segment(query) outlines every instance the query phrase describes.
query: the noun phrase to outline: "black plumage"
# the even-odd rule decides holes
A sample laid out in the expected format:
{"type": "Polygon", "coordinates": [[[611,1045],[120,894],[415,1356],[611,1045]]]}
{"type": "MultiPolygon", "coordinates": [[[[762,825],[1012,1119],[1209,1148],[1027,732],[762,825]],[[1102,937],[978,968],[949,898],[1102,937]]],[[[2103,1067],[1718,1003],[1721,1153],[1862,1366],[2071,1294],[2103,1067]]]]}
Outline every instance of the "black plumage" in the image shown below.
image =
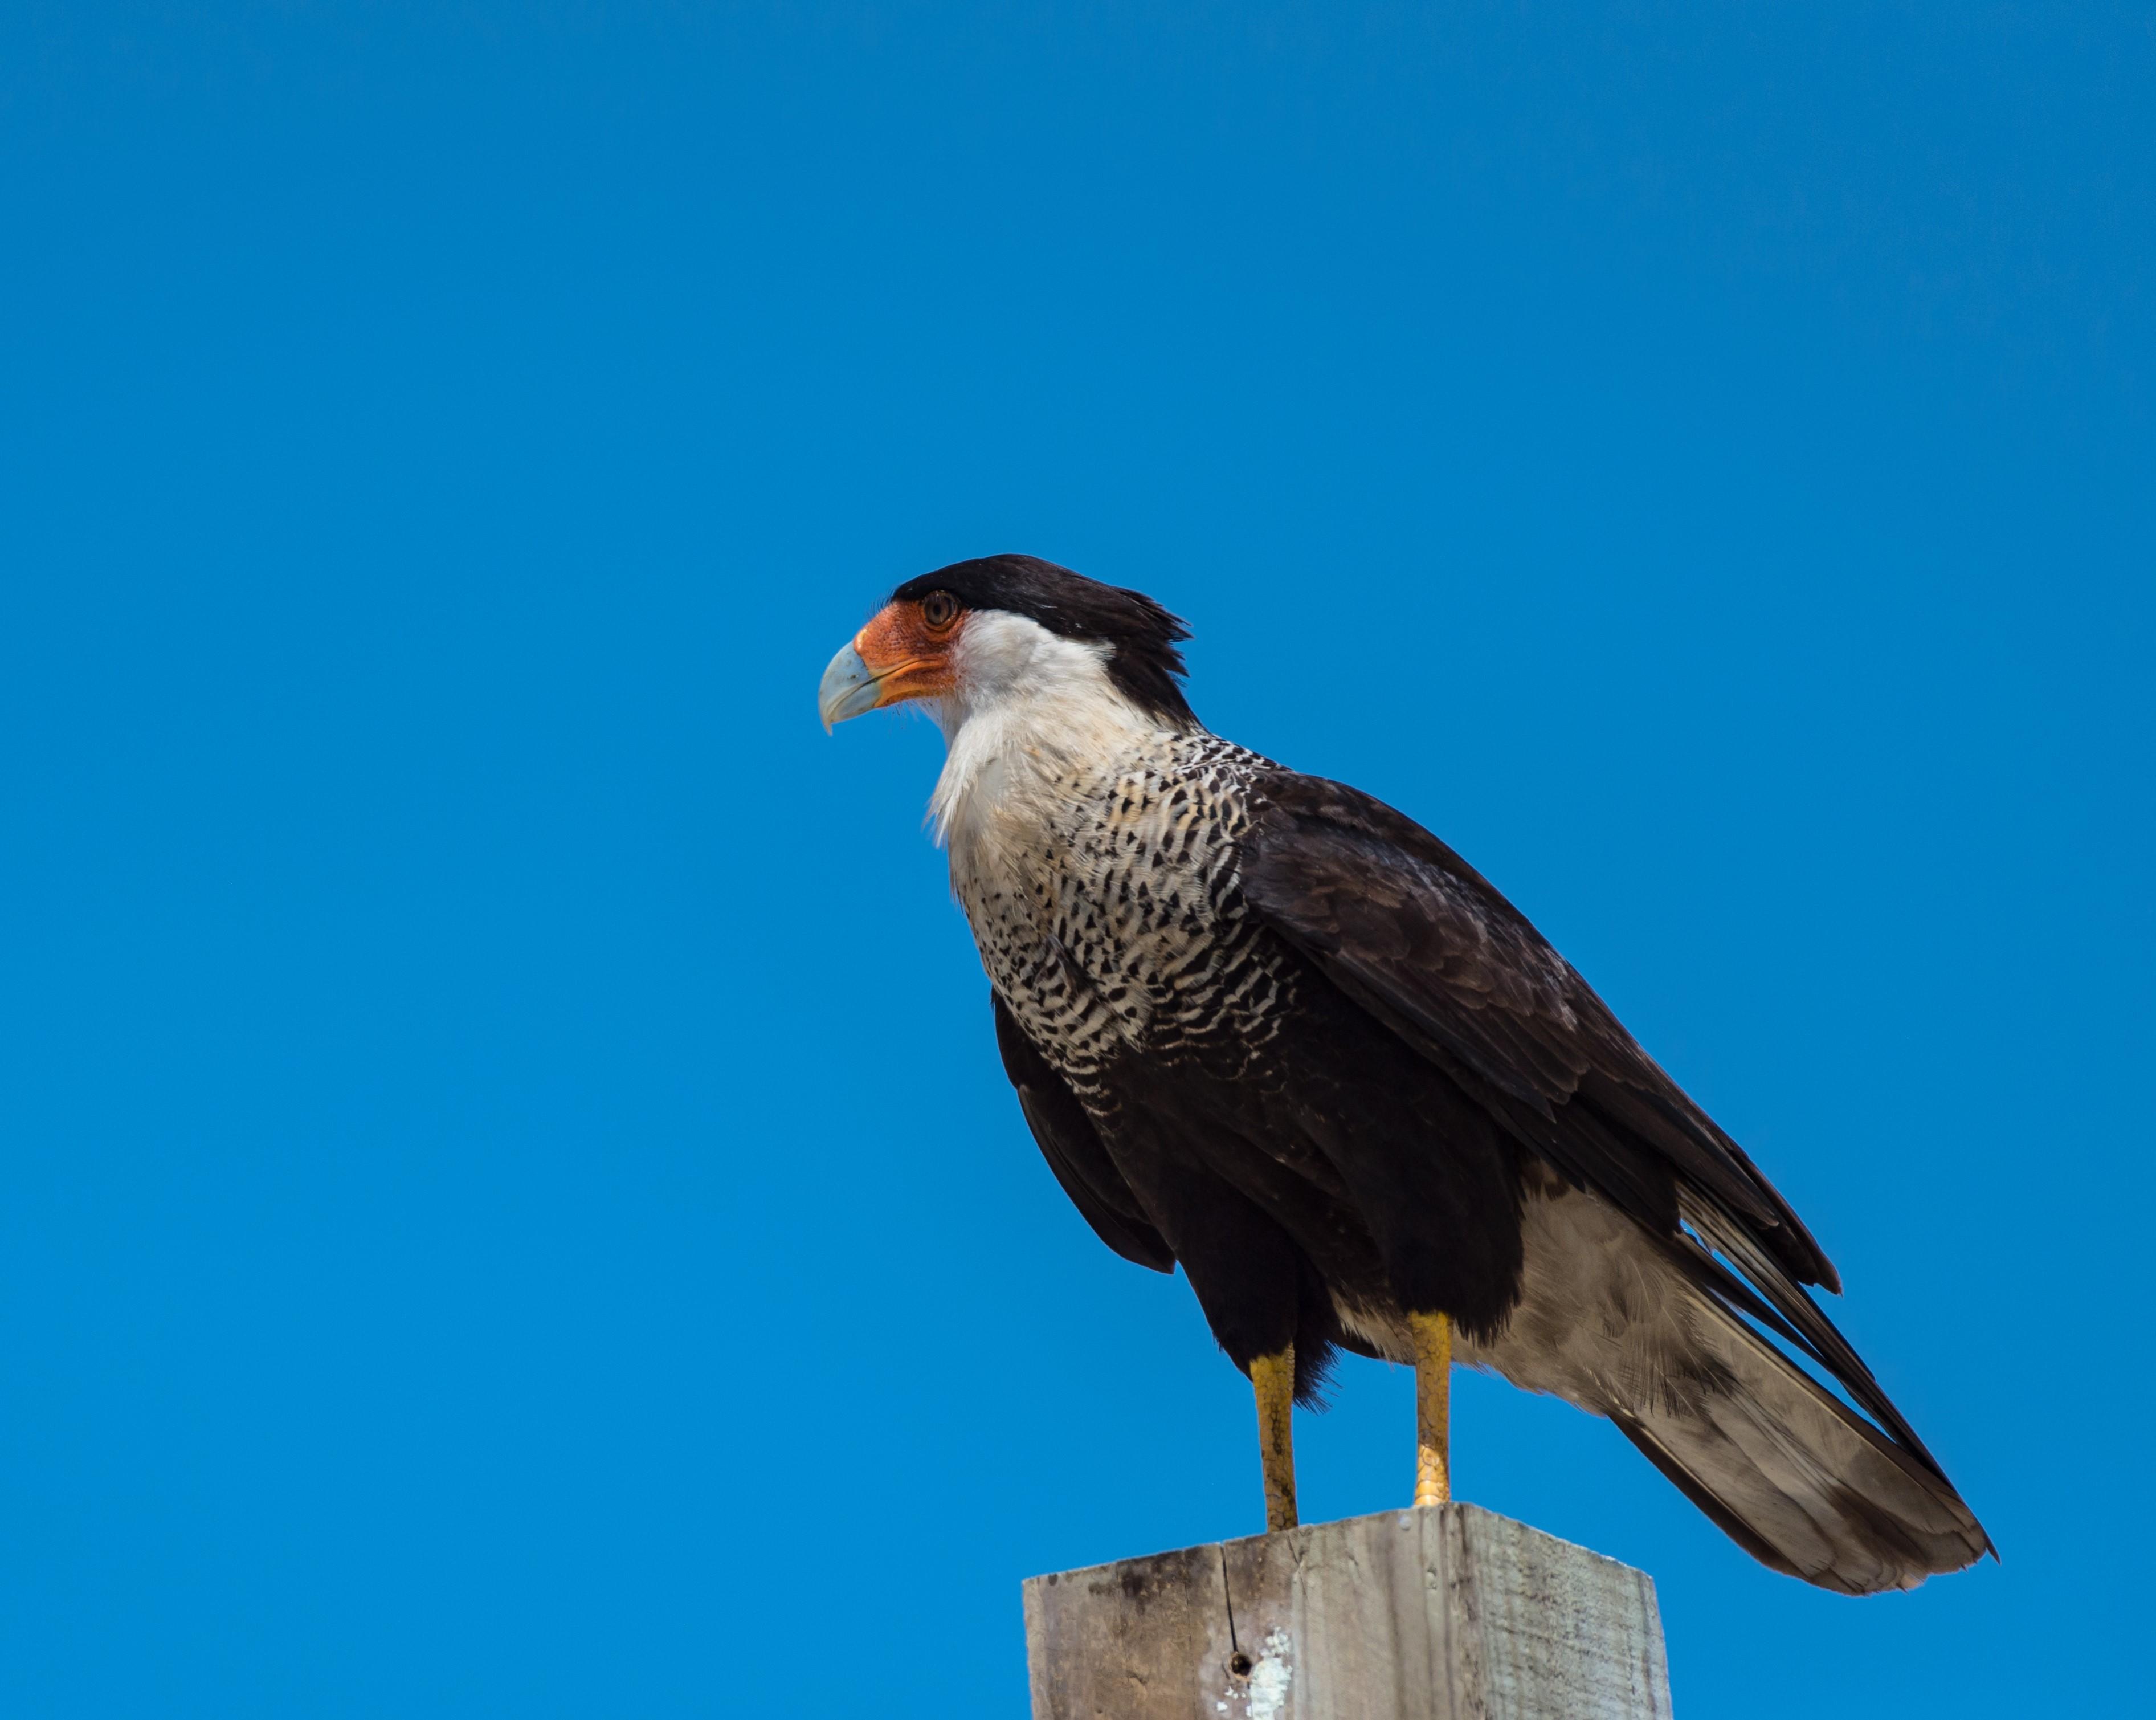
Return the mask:
{"type": "Polygon", "coordinates": [[[1024,617],[1060,637],[1099,644],[1110,649],[1105,668],[1111,682],[1141,710],[1175,727],[1197,722],[1180,684],[1186,670],[1178,645],[1190,636],[1184,622],[1145,594],[1087,580],[1036,557],[1006,554],[958,562],[901,585],[891,596],[891,603],[916,602],[932,591],[947,591],[968,610],[1004,613],[1024,617]]]}
{"type": "Polygon", "coordinates": [[[1102,1145],[1091,1119],[1066,1084],[1026,1037],[1001,1000],[991,992],[998,1048],[1029,1127],[1057,1182],[1101,1240],[1122,1258],[1161,1272],[1173,1272],[1175,1255],[1147,1218],[1102,1145]]]}

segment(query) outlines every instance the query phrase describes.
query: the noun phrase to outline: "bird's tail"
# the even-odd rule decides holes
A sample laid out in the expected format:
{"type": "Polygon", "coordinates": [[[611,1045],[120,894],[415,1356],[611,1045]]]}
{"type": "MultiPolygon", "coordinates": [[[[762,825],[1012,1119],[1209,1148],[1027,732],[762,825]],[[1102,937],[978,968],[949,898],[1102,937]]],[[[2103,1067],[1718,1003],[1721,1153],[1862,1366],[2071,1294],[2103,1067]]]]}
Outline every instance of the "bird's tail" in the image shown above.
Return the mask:
{"type": "Polygon", "coordinates": [[[1927,1576],[1964,1569],[1991,1548],[1986,1533],[1943,1473],[1855,1414],[1697,1285],[1686,1284],[1682,1316],[1661,1326],[1684,1331],[1690,1340],[1659,1386],[1607,1411],[1628,1438],[1725,1532],[1767,1565],[1837,1592],[1857,1594],[1917,1587],[1927,1576]]]}
{"type": "MultiPolygon", "coordinates": [[[[1991,1549],[1984,1529],[1853,1350],[1805,1295],[1733,1231],[1721,1237],[1753,1271],[1745,1281],[1693,1239],[1656,1239],[1609,1204],[1587,1190],[1554,1189],[1526,1204],[1523,1296],[1504,1329],[1486,1342],[1465,1337],[1461,1358],[1607,1417],[1728,1535],[1769,1567],[1847,1594],[1913,1588],[1931,1574],[1963,1569],[1991,1549]],[[1748,1312],[1820,1359],[1879,1420],[1875,1426],[1796,1365],[1745,1317],[1748,1312]]],[[[1714,1231],[1715,1214],[1702,1209],[1693,1222],[1714,1231]]]]}

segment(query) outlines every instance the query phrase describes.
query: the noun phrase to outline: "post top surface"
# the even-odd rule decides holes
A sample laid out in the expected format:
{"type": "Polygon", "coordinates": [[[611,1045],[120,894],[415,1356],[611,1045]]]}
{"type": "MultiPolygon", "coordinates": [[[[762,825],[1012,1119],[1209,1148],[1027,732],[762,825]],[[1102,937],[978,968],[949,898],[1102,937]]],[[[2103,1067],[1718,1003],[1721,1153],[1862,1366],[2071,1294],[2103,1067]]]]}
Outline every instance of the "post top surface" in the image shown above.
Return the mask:
{"type": "Polygon", "coordinates": [[[1623,1570],[1636,1569],[1606,1555],[1478,1506],[1456,1500],[1436,1506],[1403,1507],[1363,1516],[1306,1524],[1276,1534],[1240,1537],[1105,1561],[1096,1565],[1040,1574],[1023,1579],[1026,1584],[1047,1584],[1164,1561],[1180,1560],[1206,1551],[1251,1548],[1271,1542],[1293,1548],[1329,1533],[1351,1530],[1364,1534],[1389,1524],[1404,1533],[1414,1531],[1421,1518],[1451,1516],[1484,1527],[1501,1527],[1509,1536],[1529,1538],[1577,1557],[1598,1561],[1623,1570]]]}

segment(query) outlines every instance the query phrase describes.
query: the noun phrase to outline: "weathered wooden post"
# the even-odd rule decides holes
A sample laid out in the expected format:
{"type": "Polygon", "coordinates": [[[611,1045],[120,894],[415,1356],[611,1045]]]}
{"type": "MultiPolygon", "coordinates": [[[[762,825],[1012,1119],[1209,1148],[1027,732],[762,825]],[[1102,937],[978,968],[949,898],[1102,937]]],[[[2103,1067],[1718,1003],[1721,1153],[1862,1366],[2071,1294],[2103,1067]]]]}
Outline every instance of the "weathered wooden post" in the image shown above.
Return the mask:
{"type": "Polygon", "coordinates": [[[1645,1574],[1472,1506],[1455,1503],[1350,1519],[1032,1579],[1023,1588],[1034,1720],[1651,1720],[1671,1715],[1666,1658],[1653,1584],[1645,1574]]]}

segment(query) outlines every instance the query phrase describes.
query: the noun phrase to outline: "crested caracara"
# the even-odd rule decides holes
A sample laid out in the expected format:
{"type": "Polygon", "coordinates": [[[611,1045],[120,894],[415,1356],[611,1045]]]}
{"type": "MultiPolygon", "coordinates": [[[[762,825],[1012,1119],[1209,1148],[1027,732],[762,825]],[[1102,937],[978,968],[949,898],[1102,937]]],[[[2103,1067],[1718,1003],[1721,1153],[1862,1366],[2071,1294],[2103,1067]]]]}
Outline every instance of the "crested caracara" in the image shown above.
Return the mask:
{"type": "Polygon", "coordinates": [[[1182,623],[1152,600],[1024,556],[966,561],[906,583],[829,665],[820,691],[826,724],[908,700],[933,711],[948,743],[932,814],[990,983],[994,1034],[1025,1118],[1058,1183],[1106,1245],[1145,1267],[1185,1271],[1217,1341],[1255,1387],[1269,1530],[1296,1521],[1289,1408],[1312,1397],[1336,1348],[1413,1363],[1418,1376],[1418,1504],[1448,1497],[1447,1383],[1453,1358],[1605,1416],[1732,1538],[1770,1567],[1848,1594],[1909,1587],[1988,1551],[1988,1537],[1919,1439],[1804,1286],[1840,1287],[1821,1246],[1743,1151],[1651,1060],[1577,973],[1489,883],[1430,832],[1364,793],[1283,768],[1205,730],[1183,694],[1182,623]],[[1789,1358],[1794,1353],[1839,1383],[1854,1410],[1789,1358]]]}

